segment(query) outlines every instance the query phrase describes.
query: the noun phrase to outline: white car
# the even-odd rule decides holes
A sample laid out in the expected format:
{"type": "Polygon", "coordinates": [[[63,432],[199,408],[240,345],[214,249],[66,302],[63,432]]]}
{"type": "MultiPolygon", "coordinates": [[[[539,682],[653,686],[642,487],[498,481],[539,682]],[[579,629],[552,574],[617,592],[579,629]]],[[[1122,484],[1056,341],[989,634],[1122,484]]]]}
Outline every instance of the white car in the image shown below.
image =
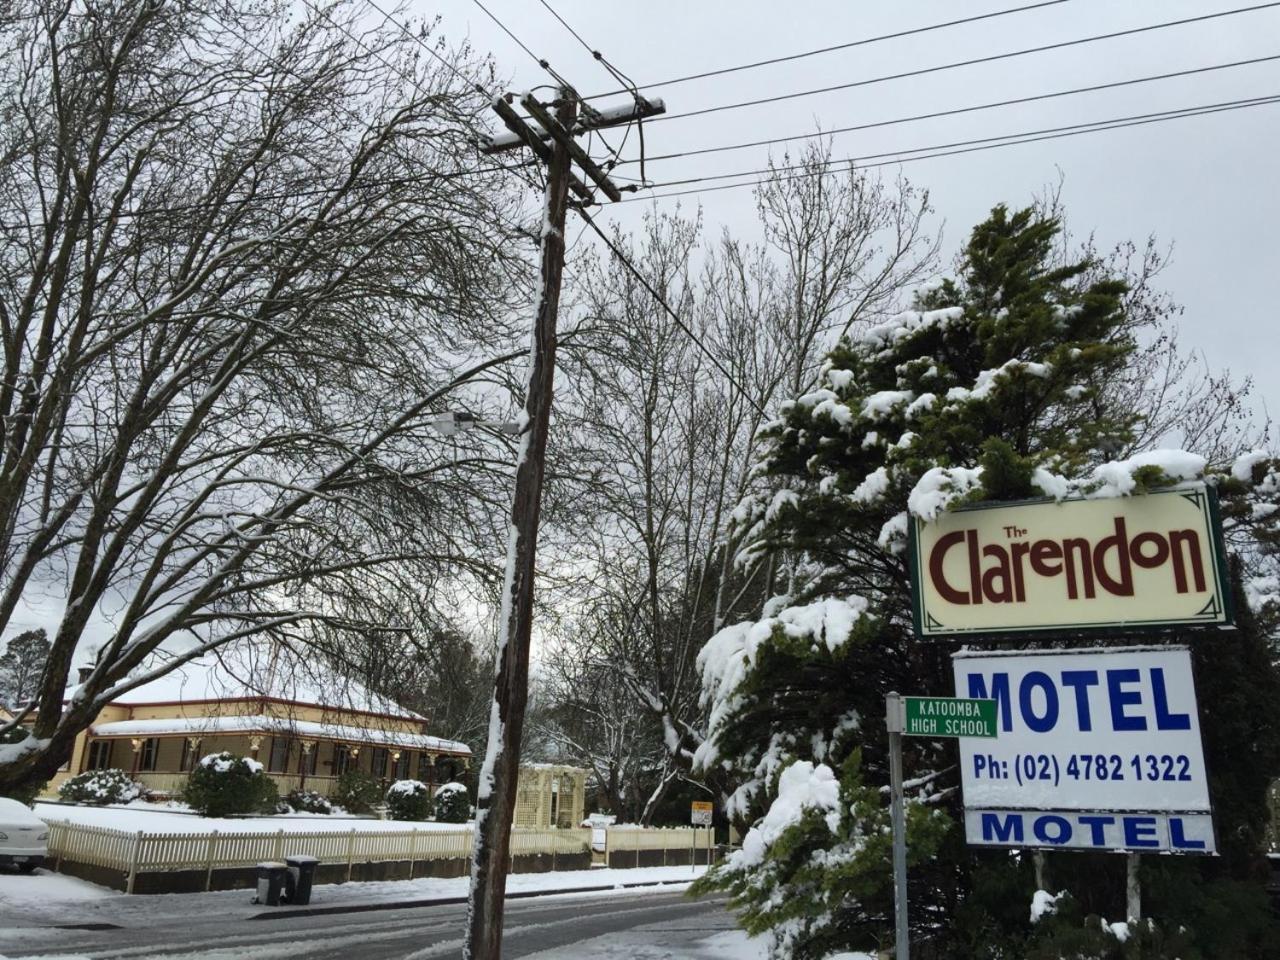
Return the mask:
{"type": "Polygon", "coordinates": [[[49,834],[48,825],[31,811],[27,806],[16,800],[0,797],[0,865],[14,865],[23,873],[33,872],[45,859],[49,834]]]}

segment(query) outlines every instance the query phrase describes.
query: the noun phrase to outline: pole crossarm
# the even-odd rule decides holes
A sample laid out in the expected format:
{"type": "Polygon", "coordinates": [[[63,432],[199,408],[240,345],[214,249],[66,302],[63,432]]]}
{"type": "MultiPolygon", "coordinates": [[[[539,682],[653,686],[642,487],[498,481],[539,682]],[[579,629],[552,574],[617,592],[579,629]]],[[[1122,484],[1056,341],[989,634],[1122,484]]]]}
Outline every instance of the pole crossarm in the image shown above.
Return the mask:
{"type": "Polygon", "coordinates": [[[573,160],[591,180],[595,182],[612,202],[618,202],[621,198],[620,191],[580,145],[547,111],[545,107],[534,98],[532,94],[526,94],[521,101],[521,105],[552,139],[566,149],[573,160]]]}
{"type": "MultiPolygon", "coordinates": [[[[552,157],[552,150],[503,97],[495,97],[492,104],[495,111],[512,133],[520,138],[515,146],[528,146],[544,164],[550,165],[552,157]]],[[[569,188],[583,200],[589,202],[595,200],[591,190],[579,179],[571,171],[568,175],[569,188]]]]}
{"type": "MultiPolygon", "coordinates": [[[[570,135],[575,137],[587,132],[621,126],[666,113],[666,106],[661,98],[639,98],[633,103],[597,111],[585,109],[582,118],[570,129],[570,135]]],[[[486,154],[495,154],[530,145],[522,133],[517,130],[503,117],[510,133],[493,136],[481,144],[481,151],[486,154]]],[[[530,132],[545,146],[545,141],[552,139],[551,134],[545,129],[530,128],[530,132]]],[[[530,126],[516,115],[517,119],[525,126],[530,126]]]]}

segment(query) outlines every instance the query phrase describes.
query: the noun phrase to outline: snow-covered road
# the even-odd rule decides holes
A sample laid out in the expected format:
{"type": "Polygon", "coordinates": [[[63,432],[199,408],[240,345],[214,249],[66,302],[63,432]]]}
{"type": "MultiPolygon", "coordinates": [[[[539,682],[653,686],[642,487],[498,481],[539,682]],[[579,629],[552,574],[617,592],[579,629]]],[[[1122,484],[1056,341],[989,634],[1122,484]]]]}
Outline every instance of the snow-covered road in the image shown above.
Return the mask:
{"type": "MultiPolygon", "coordinates": [[[[148,921],[138,917],[115,929],[86,930],[52,926],[17,928],[0,924],[0,950],[6,958],[85,957],[95,960],[292,960],[299,957],[320,960],[402,958],[417,960],[453,960],[460,957],[465,906],[451,905],[307,917],[282,915],[272,920],[243,920],[208,912],[179,917],[167,912],[148,921]]],[[[693,901],[681,894],[659,889],[647,892],[627,891],[546,897],[508,902],[504,957],[546,960],[585,960],[589,958],[660,960],[761,960],[762,950],[736,932],[734,921],[720,897],[693,901]]]]}

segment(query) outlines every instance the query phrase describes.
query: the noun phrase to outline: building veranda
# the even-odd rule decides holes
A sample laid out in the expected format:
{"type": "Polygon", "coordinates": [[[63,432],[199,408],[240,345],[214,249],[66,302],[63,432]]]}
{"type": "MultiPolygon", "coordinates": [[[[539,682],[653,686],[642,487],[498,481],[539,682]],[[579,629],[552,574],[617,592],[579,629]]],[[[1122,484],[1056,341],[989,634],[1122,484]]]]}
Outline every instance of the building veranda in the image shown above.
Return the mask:
{"type": "Polygon", "coordinates": [[[211,656],[185,664],[166,675],[120,695],[104,707],[88,730],[77,738],[70,761],[45,789],[45,795],[55,795],[61,782],[87,770],[117,768],[128,772],[154,794],[170,797],[180,791],[200,757],[224,751],[259,760],[282,794],[299,788],[330,796],[343,772],[358,770],[387,785],[399,779],[417,779],[432,787],[464,777],[473,753],[467,744],[430,735],[426,718],[370,691],[356,682],[252,652],[248,654],[211,656]]]}

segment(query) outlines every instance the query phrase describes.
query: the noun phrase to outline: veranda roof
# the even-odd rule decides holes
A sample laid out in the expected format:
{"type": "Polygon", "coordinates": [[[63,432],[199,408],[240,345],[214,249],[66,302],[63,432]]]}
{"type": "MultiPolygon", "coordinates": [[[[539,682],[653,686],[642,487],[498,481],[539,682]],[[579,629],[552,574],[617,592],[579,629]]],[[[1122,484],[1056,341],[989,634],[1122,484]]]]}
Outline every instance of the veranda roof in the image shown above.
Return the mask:
{"type": "MultiPolygon", "coordinates": [[[[115,697],[111,703],[126,706],[178,703],[215,702],[267,698],[293,703],[405,719],[423,721],[424,717],[370,690],[355,679],[332,670],[319,659],[286,648],[246,642],[204,656],[178,666],[168,673],[115,697]]],[[[72,685],[66,689],[66,700],[72,699],[79,687],[72,685]]],[[[159,658],[143,666],[142,671],[153,669],[162,662],[159,658]]]]}
{"type": "Polygon", "coordinates": [[[280,734],[309,739],[320,739],[471,756],[472,750],[464,743],[427,735],[262,715],[245,716],[220,716],[116,721],[94,724],[90,729],[91,736],[102,738],[176,736],[211,736],[221,734],[280,734]]]}

